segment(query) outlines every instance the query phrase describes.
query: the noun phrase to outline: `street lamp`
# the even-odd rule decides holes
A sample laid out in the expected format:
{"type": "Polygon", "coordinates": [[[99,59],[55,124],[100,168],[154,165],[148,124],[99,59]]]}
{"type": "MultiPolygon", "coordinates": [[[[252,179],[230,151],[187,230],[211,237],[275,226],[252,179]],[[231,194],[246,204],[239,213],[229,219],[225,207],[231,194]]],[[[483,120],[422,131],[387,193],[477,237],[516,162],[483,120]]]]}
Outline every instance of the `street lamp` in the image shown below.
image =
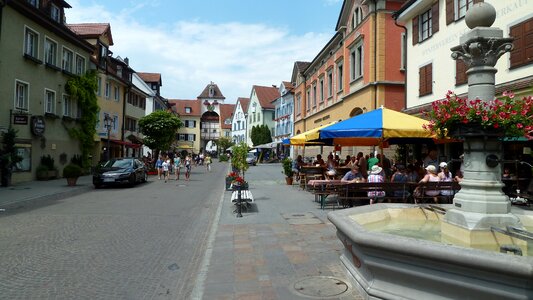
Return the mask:
{"type": "Polygon", "coordinates": [[[107,137],[106,156],[106,160],[107,162],[110,158],[110,134],[111,128],[114,122],[114,121],[110,116],[106,114],[104,118],[104,125],[107,131],[107,137]]]}

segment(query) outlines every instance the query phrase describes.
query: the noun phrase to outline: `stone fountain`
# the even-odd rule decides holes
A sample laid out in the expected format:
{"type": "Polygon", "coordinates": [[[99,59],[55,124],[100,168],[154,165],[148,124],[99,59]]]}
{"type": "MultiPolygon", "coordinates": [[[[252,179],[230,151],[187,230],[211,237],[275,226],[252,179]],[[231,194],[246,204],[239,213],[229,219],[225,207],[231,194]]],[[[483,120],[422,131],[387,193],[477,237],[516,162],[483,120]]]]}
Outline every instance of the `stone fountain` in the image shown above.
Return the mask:
{"type": "MultiPolygon", "coordinates": [[[[338,237],[345,246],[341,260],[353,285],[368,299],[533,299],[533,256],[527,256],[533,245],[520,237],[524,230],[533,230],[533,212],[512,207],[508,198],[502,191],[500,157],[502,150],[499,134],[463,127],[458,134],[464,138],[464,179],[461,183],[461,191],[455,196],[453,205],[443,205],[444,210],[405,204],[379,204],[333,212],[327,216],[336,227],[338,237]],[[432,226],[427,233],[434,240],[430,240],[385,233],[398,231],[422,233],[432,226]],[[504,253],[507,249],[513,249],[515,253],[527,254],[523,256],[504,253]],[[378,231],[373,224],[382,224],[378,231]]],[[[491,27],[496,17],[495,9],[488,3],[477,3],[466,13],[466,22],[471,30],[460,38],[460,45],[452,48],[452,58],[463,60],[468,68],[468,98],[489,101],[495,98],[495,66],[498,58],[512,49],[512,39],[503,37],[502,29],[491,27]]]]}

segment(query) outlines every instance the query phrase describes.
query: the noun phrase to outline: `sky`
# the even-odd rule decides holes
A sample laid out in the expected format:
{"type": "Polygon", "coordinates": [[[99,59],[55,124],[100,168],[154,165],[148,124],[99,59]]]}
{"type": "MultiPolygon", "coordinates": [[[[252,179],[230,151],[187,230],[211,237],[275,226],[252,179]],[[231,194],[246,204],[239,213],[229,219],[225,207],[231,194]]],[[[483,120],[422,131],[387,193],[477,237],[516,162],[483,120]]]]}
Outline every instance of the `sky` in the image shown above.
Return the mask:
{"type": "Polygon", "coordinates": [[[195,99],[211,81],[217,84],[228,103],[234,103],[238,97],[249,97],[253,85],[278,86],[284,81],[290,81],[295,61],[311,61],[333,36],[342,5],[342,0],[137,0],[67,0],[72,8],[65,10],[67,23],[110,23],[114,44],[110,49],[115,57],[129,58],[130,66],[137,72],[161,73],[163,84],[160,95],[170,99],[195,99]]]}

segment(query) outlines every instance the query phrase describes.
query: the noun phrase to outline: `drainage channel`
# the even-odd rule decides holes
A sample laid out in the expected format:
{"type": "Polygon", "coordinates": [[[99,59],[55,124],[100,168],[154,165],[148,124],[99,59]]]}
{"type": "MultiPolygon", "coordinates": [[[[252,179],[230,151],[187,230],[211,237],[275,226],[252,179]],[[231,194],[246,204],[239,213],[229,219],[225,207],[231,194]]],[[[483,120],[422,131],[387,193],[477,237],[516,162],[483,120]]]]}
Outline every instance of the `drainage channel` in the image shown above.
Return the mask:
{"type": "Polygon", "coordinates": [[[344,281],[338,278],[330,276],[313,276],[303,278],[297,281],[293,285],[294,290],[298,295],[316,299],[325,299],[329,298],[338,297],[347,292],[350,288],[348,284],[344,281]]]}

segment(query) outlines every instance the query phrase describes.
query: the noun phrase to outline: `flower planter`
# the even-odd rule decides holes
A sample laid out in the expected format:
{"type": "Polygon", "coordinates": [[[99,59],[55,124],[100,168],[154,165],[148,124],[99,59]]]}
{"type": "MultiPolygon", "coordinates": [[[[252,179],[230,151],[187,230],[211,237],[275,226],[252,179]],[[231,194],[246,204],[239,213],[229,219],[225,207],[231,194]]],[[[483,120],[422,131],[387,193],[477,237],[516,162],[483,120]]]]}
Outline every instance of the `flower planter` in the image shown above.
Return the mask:
{"type": "Polygon", "coordinates": [[[481,124],[473,123],[467,124],[459,124],[451,129],[450,128],[449,135],[454,138],[477,137],[504,137],[504,130],[492,128],[490,130],[483,128],[481,124]]]}
{"type": "Polygon", "coordinates": [[[293,183],[293,177],[285,177],[286,183],[288,185],[292,185],[293,183]]]}
{"type": "Polygon", "coordinates": [[[73,178],[67,178],[67,185],[70,186],[75,186],[77,182],[77,179],[79,178],[75,177],[73,178]]]}

